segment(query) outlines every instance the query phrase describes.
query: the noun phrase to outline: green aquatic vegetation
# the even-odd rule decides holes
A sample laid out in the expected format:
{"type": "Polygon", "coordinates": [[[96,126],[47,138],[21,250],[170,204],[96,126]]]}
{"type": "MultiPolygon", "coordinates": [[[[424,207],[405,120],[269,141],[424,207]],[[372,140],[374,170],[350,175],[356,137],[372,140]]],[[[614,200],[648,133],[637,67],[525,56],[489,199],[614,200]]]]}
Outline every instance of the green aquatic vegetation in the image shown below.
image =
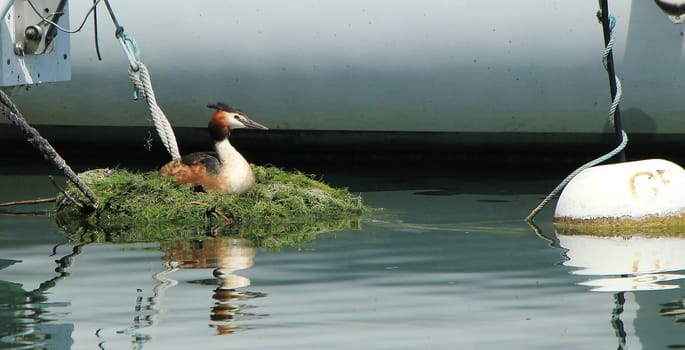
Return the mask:
{"type": "Polygon", "coordinates": [[[284,245],[297,244],[312,239],[318,232],[354,228],[358,228],[360,218],[366,210],[359,196],[352,194],[347,190],[334,188],[316,180],[311,176],[298,172],[288,172],[275,167],[253,166],[257,182],[254,188],[242,195],[231,195],[198,191],[187,185],[179,186],[172,179],[161,177],[155,172],[132,172],[121,169],[94,169],[78,175],[100,199],[96,208],[90,209],[78,204],[87,200],[73,185],[68,186],[62,194],[58,195],[54,211],[57,222],[68,232],[72,233],[97,231],[103,233],[98,240],[123,242],[158,241],[182,236],[205,235],[235,235],[252,240],[259,246],[278,247],[284,245]]]}
{"type": "Polygon", "coordinates": [[[647,237],[683,237],[685,234],[685,214],[665,216],[648,216],[638,219],[623,217],[625,218],[604,218],[586,219],[556,218],[554,222],[555,229],[558,234],[567,235],[617,236],[630,236],[637,235],[647,237]]]}

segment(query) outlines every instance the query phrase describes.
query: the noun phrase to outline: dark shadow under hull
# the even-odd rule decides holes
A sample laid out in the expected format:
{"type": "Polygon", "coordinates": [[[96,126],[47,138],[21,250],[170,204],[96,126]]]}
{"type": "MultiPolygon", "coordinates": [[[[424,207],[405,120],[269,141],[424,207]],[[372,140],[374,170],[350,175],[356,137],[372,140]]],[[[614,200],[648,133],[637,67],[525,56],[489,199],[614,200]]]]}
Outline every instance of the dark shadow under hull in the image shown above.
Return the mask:
{"type": "MultiPolygon", "coordinates": [[[[615,136],[611,134],[567,133],[470,133],[289,130],[275,130],[263,131],[241,130],[231,135],[231,141],[249,161],[258,164],[269,164],[316,173],[331,170],[382,172],[400,169],[438,169],[444,171],[495,171],[500,172],[546,174],[564,173],[612,149],[615,144],[615,136]]],[[[99,167],[122,167],[146,170],[158,168],[170,159],[152,127],[59,126],[51,125],[34,126],[76,171],[99,167]]],[[[4,123],[0,128],[0,146],[3,161],[0,170],[1,174],[52,173],[56,171],[24,140],[22,135],[10,125],[4,123]]],[[[658,157],[680,162],[684,160],[685,134],[631,134],[627,154],[629,160],[658,157]]],[[[211,150],[211,144],[205,128],[182,128],[176,128],[176,136],[182,153],[211,150]]]]}

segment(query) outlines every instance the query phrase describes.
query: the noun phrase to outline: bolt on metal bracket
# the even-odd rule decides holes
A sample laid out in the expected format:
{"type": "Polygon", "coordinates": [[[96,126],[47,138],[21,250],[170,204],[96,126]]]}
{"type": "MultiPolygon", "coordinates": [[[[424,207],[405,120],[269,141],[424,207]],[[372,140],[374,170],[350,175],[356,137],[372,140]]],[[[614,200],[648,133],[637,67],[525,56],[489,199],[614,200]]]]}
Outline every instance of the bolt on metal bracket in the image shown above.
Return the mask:
{"type": "Polygon", "coordinates": [[[69,80],[71,75],[70,58],[70,34],[59,32],[53,23],[57,23],[62,27],[69,28],[68,0],[31,0],[31,4],[26,0],[14,0],[11,6],[0,0],[1,8],[9,8],[0,21],[0,65],[1,69],[0,86],[30,85],[39,83],[69,80]]]}

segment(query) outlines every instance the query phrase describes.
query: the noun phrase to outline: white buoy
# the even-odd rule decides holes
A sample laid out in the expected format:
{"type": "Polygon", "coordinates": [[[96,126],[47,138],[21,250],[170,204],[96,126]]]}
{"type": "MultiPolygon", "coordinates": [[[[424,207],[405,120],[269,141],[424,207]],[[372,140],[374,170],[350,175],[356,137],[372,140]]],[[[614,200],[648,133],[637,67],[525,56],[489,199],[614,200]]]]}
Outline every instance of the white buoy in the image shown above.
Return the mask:
{"type": "Polygon", "coordinates": [[[584,170],[570,181],[559,197],[554,216],[556,222],[581,222],[590,223],[594,220],[609,220],[613,222],[624,220],[634,222],[644,219],[655,220],[680,218],[685,211],[685,170],[675,163],[660,159],[645,160],[598,166],[584,170]]]}

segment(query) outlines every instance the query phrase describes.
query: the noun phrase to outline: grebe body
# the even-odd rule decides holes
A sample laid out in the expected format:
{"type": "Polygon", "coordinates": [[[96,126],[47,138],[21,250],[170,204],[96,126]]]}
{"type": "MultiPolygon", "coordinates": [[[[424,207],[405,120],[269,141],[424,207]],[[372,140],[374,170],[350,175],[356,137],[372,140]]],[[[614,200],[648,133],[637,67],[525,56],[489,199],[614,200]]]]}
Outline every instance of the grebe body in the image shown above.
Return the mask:
{"type": "Polygon", "coordinates": [[[255,178],[251,166],[247,161],[231,144],[228,137],[232,129],[249,128],[267,130],[265,126],[253,121],[239,110],[222,103],[208,105],[208,107],[216,109],[208,124],[208,130],[214,142],[215,153],[196,152],[171,161],[163,166],[159,172],[161,176],[173,177],[177,183],[200,185],[205,191],[213,191],[230,194],[242,194],[251,189],[255,183],[255,178]]]}

